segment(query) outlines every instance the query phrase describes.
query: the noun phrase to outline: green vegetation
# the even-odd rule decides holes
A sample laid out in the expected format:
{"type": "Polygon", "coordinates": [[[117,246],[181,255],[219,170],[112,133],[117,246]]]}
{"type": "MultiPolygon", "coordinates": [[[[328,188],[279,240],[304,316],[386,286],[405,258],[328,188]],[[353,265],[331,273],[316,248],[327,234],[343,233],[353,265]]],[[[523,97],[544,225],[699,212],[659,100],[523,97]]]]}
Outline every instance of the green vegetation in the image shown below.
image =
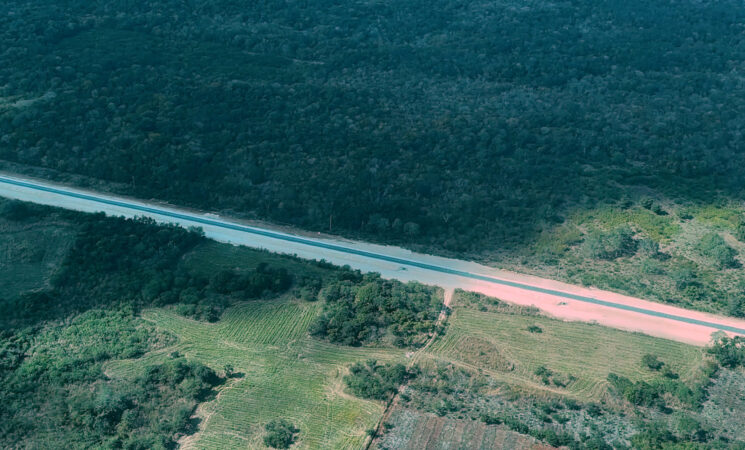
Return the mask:
{"type": "Polygon", "coordinates": [[[621,226],[606,233],[599,231],[595,231],[587,235],[584,242],[584,248],[589,257],[595,258],[611,260],[624,256],[628,256],[632,255],[636,252],[638,245],[637,241],[633,238],[633,232],[629,226],[621,226]]]}
{"type": "Polygon", "coordinates": [[[350,374],[344,377],[344,381],[352,393],[360,398],[382,400],[388,400],[392,395],[396,393],[400,385],[412,378],[415,378],[417,374],[416,370],[410,371],[403,364],[388,365],[380,364],[375,360],[369,360],[364,363],[357,363],[350,367],[350,374]]]}
{"type": "Polygon", "coordinates": [[[110,359],[141,357],[146,351],[162,347],[171,340],[132,316],[132,311],[114,309],[110,311],[90,310],[75,317],[70,322],[44,325],[32,336],[29,329],[13,333],[6,331],[0,339],[0,377],[2,381],[0,417],[0,444],[11,448],[18,444],[57,447],[70,446],[112,448],[169,448],[180,434],[195,431],[191,416],[197,403],[205,400],[222,380],[210,369],[199,363],[185,361],[181,358],[156,364],[146,364],[143,375],[131,380],[113,379],[104,374],[103,364],[110,359]]]}
{"type": "MultiPolygon", "coordinates": [[[[745,383],[745,373],[721,371],[701,349],[660,339],[590,325],[553,320],[481,295],[456,290],[446,335],[440,337],[415,359],[421,372],[403,388],[398,415],[403,419],[380,439],[380,444],[399,449],[414,445],[410,438],[422,435],[410,429],[409,420],[423,421],[420,414],[442,417],[442,426],[480,422],[483,427],[517,432],[554,446],[567,446],[572,449],[651,448],[674,444],[688,448],[728,448],[740,446],[735,423],[721,420],[727,400],[723,390],[735,383],[745,383]],[[719,386],[721,376],[726,376],[727,384],[719,386]],[[531,327],[540,327],[541,333],[530,332],[531,327]]],[[[461,440],[458,436],[441,435],[443,445],[461,440]]]]}
{"type": "MultiPolygon", "coordinates": [[[[299,448],[358,448],[367,437],[364,431],[374,426],[383,410],[382,404],[353,397],[345,392],[343,378],[348,366],[371,358],[385,363],[396,363],[403,357],[402,352],[391,348],[345,347],[323,342],[308,336],[309,326],[322,310],[321,303],[311,303],[286,296],[278,299],[269,299],[238,304],[228,309],[220,320],[214,323],[198,322],[184,317],[171,310],[153,309],[145,312],[143,318],[157,329],[175,336],[178,344],[162,351],[148,354],[144,360],[125,360],[108,363],[107,372],[123,378],[136,378],[143,370],[143,364],[165,360],[174,350],[211,367],[223,368],[227,363],[233,367],[234,375],[220,389],[216,399],[202,405],[196,414],[202,419],[199,433],[191,438],[198,448],[217,449],[240,447],[262,447],[265,433],[264,425],[276,419],[285,419],[302,431],[296,436],[299,448]]],[[[256,257],[248,249],[245,254],[256,257]]],[[[225,245],[227,252],[233,251],[225,245]]]]}
{"type": "Polygon", "coordinates": [[[664,399],[665,395],[670,395],[689,408],[699,409],[706,398],[706,391],[708,387],[709,379],[715,375],[716,367],[708,367],[704,381],[697,384],[692,388],[679,380],[674,379],[678,376],[672,376],[656,379],[649,383],[641,380],[634,383],[627,378],[612,373],[608,374],[608,380],[616,392],[632,404],[637,406],[656,407],[668,412],[669,408],[664,399]]]}
{"type": "Polygon", "coordinates": [[[741,336],[736,336],[731,338],[726,336],[721,336],[716,339],[713,345],[709,348],[709,352],[714,355],[721,365],[728,368],[745,367],[745,339],[741,336]]]}
{"type": "Polygon", "coordinates": [[[300,430],[289,422],[283,419],[276,419],[265,425],[266,434],[264,437],[263,441],[266,446],[274,448],[283,449],[289,448],[295,442],[295,436],[300,430]]]}
{"type": "Polygon", "coordinates": [[[642,358],[642,364],[651,370],[659,371],[664,366],[664,362],[660,361],[656,355],[649,354],[645,354],[642,358]]]}
{"type": "Polygon", "coordinates": [[[739,253],[745,250],[745,246],[729,236],[734,234],[741,217],[745,218],[745,212],[741,205],[725,204],[704,208],[676,205],[666,206],[670,214],[660,215],[632,202],[627,205],[610,205],[587,211],[579,211],[569,216],[565,222],[545,229],[537,241],[518,255],[510,255],[505,266],[521,271],[578,284],[588,285],[690,308],[738,316],[745,313],[745,302],[742,298],[745,287],[745,272],[736,269],[740,266],[739,253]]]}
{"type": "Polygon", "coordinates": [[[739,267],[739,263],[736,259],[737,252],[733,248],[729,247],[721,236],[715,233],[708,233],[702,237],[697,247],[703,256],[709,258],[714,261],[717,266],[721,269],[725,269],[739,267]]]}
{"type": "Polygon", "coordinates": [[[573,448],[653,448],[662,444],[689,445],[702,442],[715,449],[738,444],[740,422],[726,414],[741,407],[726,392],[744,385],[740,340],[723,337],[707,352],[682,344],[580,323],[567,323],[540,316],[534,308],[518,307],[478,294],[456,291],[446,327],[436,322],[441,309],[436,289],[394,282],[331,266],[207,241],[198,233],[141,221],[108,218],[12,204],[12,219],[0,218],[0,275],[14,277],[11,258],[28,262],[25,282],[7,284],[0,344],[0,445],[7,447],[64,446],[110,448],[168,448],[181,444],[210,449],[239,447],[360,448],[370,439],[389,399],[399,395],[374,445],[401,449],[425,435],[442,441],[513,447],[540,443],[573,448]],[[335,342],[328,336],[311,334],[321,323],[356,346],[335,342]],[[709,361],[715,357],[725,367],[718,371],[709,361]],[[405,354],[402,345],[417,351],[405,354]]]}
{"type": "Polygon", "coordinates": [[[308,336],[308,328],[322,314],[323,302],[308,303],[293,294],[342,279],[361,279],[361,275],[324,265],[206,241],[198,234],[149,222],[105,218],[13,203],[11,210],[27,212],[0,220],[0,246],[9,250],[0,254],[0,276],[9,281],[17,274],[13,262],[29,261],[25,282],[5,285],[7,294],[0,303],[4,313],[0,335],[0,446],[130,448],[172,448],[177,442],[195,440],[200,447],[263,446],[264,424],[284,417],[303,431],[294,437],[303,448],[357,448],[366,438],[364,430],[372,427],[382,411],[381,405],[344,394],[343,374],[348,366],[372,358],[389,363],[402,357],[402,352],[391,347],[354,349],[321,342],[308,336]],[[193,312],[203,307],[216,311],[212,316],[193,312]]]}
{"type": "Polygon", "coordinates": [[[350,273],[347,278],[328,285],[321,290],[321,296],[324,300],[324,312],[313,324],[311,333],[315,336],[346,345],[358,346],[362,344],[380,342],[384,340],[391,341],[397,346],[422,346],[433,331],[441,308],[441,301],[434,288],[414,283],[404,284],[383,280],[378,275],[363,275],[350,273]]]}
{"type": "Polygon", "coordinates": [[[613,372],[634,380],[652,380],[656,375],[642,368],[639,363],[645,354],[664,355],[664,361],[685,380],[695,377],[702,362],[702,352],[694,347],[683,344],[581,323],[556,321],[545,317],[492,310],[482,312],[480,304],[491,305],[494,299],[456,290],[452,315],[450,316],[447,333],[430,347],[429,351],[438,358],[479,366],[495,379],[524,387],[530,391],[542,390],[541,377],[534,372],[542,366],[561,376],[577,378],[565,388],[570,396],[587,401],[597,401],[603,398],[609,373],[613,372]],[[544,332],[535,334],[527,330],[531,326],[539,326],[544,332]],[[473,302],[473,298],[480,299],[481,303],[473,302]]]}
{"type": "MultiPolygon", "coordinates": [[[[745,241],[741,206],[731,206],[744,199],[745,157],[737,138],[744,130],[745,96],[737,74],[745,7],[735,0],[716,2],[680,1],[672,8],[663,1],[611,1],[464,3],[452,0],[393,2],[319,0],[313,3],[154,0],[144,2],[68,0],[63,8],[53,1],[7,0],[0,7],[0,43],[6,51],[0,57],[0,155],[2,167],[134,195],[303,227],[475,257],[634,293],[651,292],[662,301],[667,288],[628,261],[634,244],[615,228],[625,225],[664,247],[690,222],[699,220],[745,241]],[[561,254],[577,245],[600,258],[605,279],[568,273],[578,265],[561,254]],[[615,215],[609,226],[596,229],[583,216],[615,215]]],[[[700,308],[721,296],[704,282],[700,308]]]]}

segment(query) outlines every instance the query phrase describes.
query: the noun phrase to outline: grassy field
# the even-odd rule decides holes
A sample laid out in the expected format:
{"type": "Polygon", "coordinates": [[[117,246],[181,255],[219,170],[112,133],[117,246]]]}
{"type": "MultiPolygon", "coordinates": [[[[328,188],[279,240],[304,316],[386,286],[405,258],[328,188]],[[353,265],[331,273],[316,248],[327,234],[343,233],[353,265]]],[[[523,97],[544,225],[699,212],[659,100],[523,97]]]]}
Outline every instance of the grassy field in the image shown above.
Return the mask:
{"type": "Polygon", "coordinates": [[[184,441],[184,448],[262,448],[263,425],[275,418],[287,418],[300,429],[299,448],[359,448],[366,439],[365,431],[375,425],[383,410],[382,403],[358,399],[343,392],[342,378],[346,366],[363,359],[395,360],[403,358],[403,351],[387,349],[349,348],[319,342],[307,336],[307,327],[320,310],[321,304],[295,301],[291,296],[280,299],[246,303],[229,309],[218,323],[210,324],[189,320],[165,310],[148,310],[143,317],[159,329],[173,334],[179,339],[177,346],[149,355],[140,360],[114,362],[107,367],[107,374],[113,377],[134,377],[144,366],[167,358],[175,351],[219,370],[229,363],[239,375],[220,389],[216,399],[201,406],[197,414],[201,417],[200,432],[184,441]]]}
{"type": "Polygon", "coordinates": [[[450,318],[447,334],[430,347],[424,357],[447,360],[463,366],[485,371],[493,377],[532,392],[554,392],[584,400],[602,400],[606,394],[606,377],[610,371],[634,380],[653,378],[653,374],[641,366],[642,356],[648,353],[657,355],[686,380],[694,378],[703,360],[702,351],[695,347],[675,342],[583,323],[565,322],[539,316],[530,316],[484,311],[471,307],[459,306],[457,292],[453,312],[450,318]],[[534,371],[541,365],[554,372],[566,377],[572,376],[577,379],[564,388],[544,385],[534,371]],[[528,331],[529,326],[538,326],[543,332],[537,333],[528,331]]]}

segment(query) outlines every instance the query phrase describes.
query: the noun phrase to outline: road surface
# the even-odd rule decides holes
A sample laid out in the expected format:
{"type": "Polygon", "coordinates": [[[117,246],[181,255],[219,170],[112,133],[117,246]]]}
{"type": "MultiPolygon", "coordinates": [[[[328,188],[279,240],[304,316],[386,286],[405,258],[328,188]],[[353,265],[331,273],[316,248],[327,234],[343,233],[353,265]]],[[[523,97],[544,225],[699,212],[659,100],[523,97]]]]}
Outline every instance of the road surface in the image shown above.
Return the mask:
{"type": "Polygon", "coordinates": [[[484,293],[515,304],[536,306],[548,315],[567,320],[579,320],[699,345],[706,345],[715,331],[745,335],[745,321],[683,309],[613,293],[500,270],[470,262],[416,253],[398,247],[288,233],[220,217],[213,214],[203,214],[156,203],[151,203],[54,184],[11,175],[0,175],[0,196],[87,212],[103,212],[109,215],[129,217],[145,216],[162,223],[172,223],[186,227],[197,226],[203,229],[207,237],[218,241],[264,249],[308,259],[325,260],[334,264],[345,265],[367,272],[379,272],[383,277],[405,281],[414,281],[441,286],[447,290],[457,288],[484,293]]]}

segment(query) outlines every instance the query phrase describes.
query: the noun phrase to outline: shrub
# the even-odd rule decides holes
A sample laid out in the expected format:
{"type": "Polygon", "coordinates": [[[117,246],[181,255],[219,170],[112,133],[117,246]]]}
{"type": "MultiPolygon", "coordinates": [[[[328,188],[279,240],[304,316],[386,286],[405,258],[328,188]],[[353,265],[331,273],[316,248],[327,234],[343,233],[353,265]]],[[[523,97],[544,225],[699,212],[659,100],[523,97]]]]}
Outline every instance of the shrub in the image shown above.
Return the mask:
{"type": "Polygon", "coordinates": [[[265,425],[265,429],[267,433],[264,437],[263,441],[266,446],[275,448],[284,449],[289,448],[294,442],[297,434],[300,430],[295,427],[292,423],[284,419],[275,419],[265,425]]]}
{"type": "Polygon", "coordinates": [[[583,248],[586,254],[590,257],[599,259],[610,260],[625,256],[633,255],[637,249],[638,243],[633,236],[633,232],[630,227],[624,225],[616,228],[608,232],[595,231],[590,233],[585,240],[583,248]]]}
{"type": "Polygon", "coordinates": [[[745,220],[739,222],[736,229],[734,234],[735,238],[742,242],[745,242],[745,220]]]}
{"type": "Polygon", "coordinates": [[[649,354],[645,354],[642,358],[642,364],[648,368],[652,370],[658,371],[664,366],[664,362],[660,361],[656,355],[649,354]]]}
{"type": "Polygon", "coordinates": [[[697,246],[697,250],[705,257],[714,261],[719,268],[733,268],[738,266],[738,263],[736,259],[737,253],[733,248],[729,247],[721,236],[716,233],[708,233],[702,237],[697,246]]]}
{"type": "Polygon", "coordinates": [[[727,308],[727,314],[737,317],[745,317],[745,292],[740,294],[736,294],[729,298],[727,308]]]}
{"type": "Polygon", "coordinates": [[[741,366],[745,366],[745,337],[738,336],[731,338],[727,336],[721,336],[715,340],[714,344],[708,350],[709,353],[713,354],[721,365],[728,368],[733,368],[741,366]]]}
{"type": "Polygon", "coordinates": [[[386,400],[396,393],[400,385],[417,375],[417,370],[409,371],[403,364],[380,364],[375,360],[370,359],[364,363],[357,363],[350,367],[350,374],[344,377],[344,381],[353,394],[358,397],[366,399],[386,400]]]}

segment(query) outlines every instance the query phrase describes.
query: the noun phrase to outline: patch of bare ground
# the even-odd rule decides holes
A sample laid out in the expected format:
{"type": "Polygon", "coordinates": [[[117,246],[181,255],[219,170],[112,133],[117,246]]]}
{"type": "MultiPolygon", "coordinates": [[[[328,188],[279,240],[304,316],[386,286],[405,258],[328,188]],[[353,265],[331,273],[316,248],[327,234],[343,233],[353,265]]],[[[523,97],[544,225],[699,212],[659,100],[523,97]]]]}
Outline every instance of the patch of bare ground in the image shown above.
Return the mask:
{"type": "Polygon", "coordinates": [[[427,450],[450,448],[536,450],[553,449],[550,445],[543,444],[531,437],[519,434],[495,425],[487,425],[479,421],[454,419],[421,412],[405,408],[398,408],[391,414],[390,421],[394,425],[386,434],[375,443],[373,448],[382,450],[388,449],[427,450]]]}

